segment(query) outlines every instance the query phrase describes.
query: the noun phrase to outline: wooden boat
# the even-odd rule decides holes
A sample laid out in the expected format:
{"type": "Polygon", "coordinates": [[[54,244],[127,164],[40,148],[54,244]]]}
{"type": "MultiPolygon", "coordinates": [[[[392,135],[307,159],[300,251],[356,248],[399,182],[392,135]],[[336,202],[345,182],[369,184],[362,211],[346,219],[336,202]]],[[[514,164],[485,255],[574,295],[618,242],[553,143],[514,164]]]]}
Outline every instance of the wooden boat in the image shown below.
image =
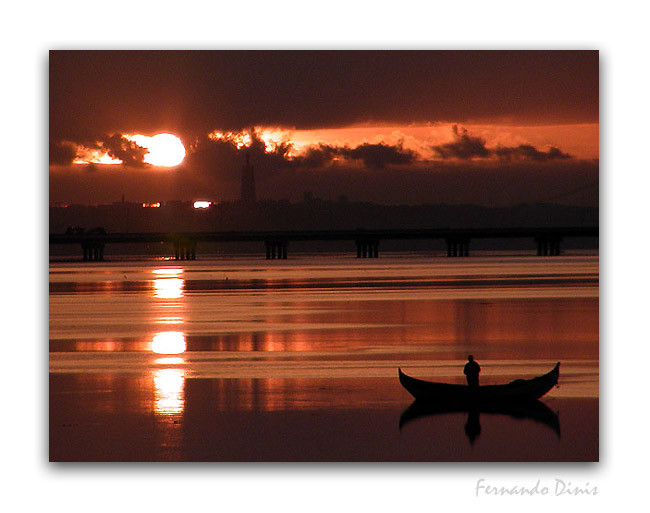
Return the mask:
{"type": "Polygon", "coordinates": [[[544,375],[529,379],[518,379],[509,383],[500,385],[486,385],[473,388],[466,385],[439,383],[413,378],[403,373],[401,369],[398,369],[400,383],[416,400],[429,402],[461,404],[483,402],[503,402],[532,401],[538,399],[544,395],[558,383],[560,362],[552,370],[544,375]]]}

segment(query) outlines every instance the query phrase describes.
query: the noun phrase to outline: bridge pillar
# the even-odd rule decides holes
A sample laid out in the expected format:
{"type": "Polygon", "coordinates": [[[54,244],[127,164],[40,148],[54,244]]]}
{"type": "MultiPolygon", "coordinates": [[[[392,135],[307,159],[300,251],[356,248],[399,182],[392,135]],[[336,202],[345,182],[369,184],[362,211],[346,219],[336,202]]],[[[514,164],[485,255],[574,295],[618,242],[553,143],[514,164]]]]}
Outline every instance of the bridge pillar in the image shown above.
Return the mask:
{"type": "Polygon", "coordinates": [[[174,256],[175,260],[183,260],[185,257],[185,246],[183,242],[181,241],[175,241],[174,244],[174,256]]]}
{"type": "Polygon", "coordinates": [[[195,240],[187,239],[178,239],[173,242],[174,248],[174,260],[196,260],[196,248],[197,244],[195,240]]]}
{"type": "Polygon", "coordinates": [[[560,254],[560,246],[561,240],[559,237],[554,239],[551,242],[551,256],[559,256],[560,254]]]}
{"type": "Polygon", "coordinates": [[[469,238],[446,238],[447,248],[447,257],[469,257],[469,238]]]}
{"type": "Polygon", "coordinates": [[[287,259],[288,249],[288,241],[265,241],[266,259],[287,259]]]}
{"type": "Polygon", "coordinates": [[[560,247],[561,243],[561,237],[557,236],[543,236],[537,237],[535,239],[537,246],[537,256],[559,256],[561,251],[560,247]]]}
{"type": "Polygon", "coordinates": [[[83,242],[82,245],[83,261],[104,261],[104,243],[98,242],[83,242]]]}
{"type": "Polygon", "coordinates": [[[357,258],[378,258],[379,253],[378,251],[379,245],[379,241],[375,240],[357,240],[356,242],[357,258]]]}

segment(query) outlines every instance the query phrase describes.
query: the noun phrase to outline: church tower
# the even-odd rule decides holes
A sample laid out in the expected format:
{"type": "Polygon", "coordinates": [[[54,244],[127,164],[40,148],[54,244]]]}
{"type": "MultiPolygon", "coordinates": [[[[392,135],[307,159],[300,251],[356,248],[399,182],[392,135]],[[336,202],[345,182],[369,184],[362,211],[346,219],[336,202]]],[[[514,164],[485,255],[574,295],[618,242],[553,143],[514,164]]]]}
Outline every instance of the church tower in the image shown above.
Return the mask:
{"type": "Polygon", "coordinates": [[[242,169],[241,196],[241,203],[245,205],[253,205],[256,201],[256,197],[255,182],[254,169],[250,162],[250,156],[247,152],[246,157],[246,163],[242,169]]]}

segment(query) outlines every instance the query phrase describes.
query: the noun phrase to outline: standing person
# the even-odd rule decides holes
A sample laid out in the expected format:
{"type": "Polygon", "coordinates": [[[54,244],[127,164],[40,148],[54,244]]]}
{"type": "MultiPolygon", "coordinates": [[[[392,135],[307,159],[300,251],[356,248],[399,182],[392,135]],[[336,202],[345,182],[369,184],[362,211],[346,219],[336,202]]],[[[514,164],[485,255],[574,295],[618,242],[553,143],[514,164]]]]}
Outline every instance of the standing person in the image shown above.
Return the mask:
{"type": "Polygon", "coordinates": [[[468,386],[474,388],[479,388],[479,381],[480,365],[474,360],[473,355],[468,355],[468,362],[465,364],[463,372],[466,376],[468,386]]]}

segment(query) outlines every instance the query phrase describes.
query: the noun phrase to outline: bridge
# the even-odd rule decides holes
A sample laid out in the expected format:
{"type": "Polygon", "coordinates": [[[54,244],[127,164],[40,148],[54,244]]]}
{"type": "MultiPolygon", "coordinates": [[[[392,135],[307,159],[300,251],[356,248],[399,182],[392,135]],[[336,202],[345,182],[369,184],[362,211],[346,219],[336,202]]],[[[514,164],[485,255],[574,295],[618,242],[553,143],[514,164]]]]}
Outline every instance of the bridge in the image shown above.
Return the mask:
{"type": "Polygon", "coordinates": [[[133,243],[169,243],[173,245],[175,260],[196,260],[198,242],[264,242],[267,259],[286,259],[288,254],[288,243],[295,241],[353,241],[356,246],[356,254],[358,258],[377,258],[379,254],[379,242],[385,240],[433,240],[438,239],[446,241],[448,257],[469,257],[470,241],[474,239],[532,239],[536,246],[538,256],[556,256],[560,254],[562,240],[569,238],[597,238],[599,234],[599,227],[586,227],[497,228],[447,229],[385,229],[266,231],[177,232],[119,233],[105,233],[103,229],[96,229],[85,231],[70,231],[63,234],[49,234],[49,244],[76,244],[81,245],[84,261],[103,261],[105,244],[133,243]]]}

